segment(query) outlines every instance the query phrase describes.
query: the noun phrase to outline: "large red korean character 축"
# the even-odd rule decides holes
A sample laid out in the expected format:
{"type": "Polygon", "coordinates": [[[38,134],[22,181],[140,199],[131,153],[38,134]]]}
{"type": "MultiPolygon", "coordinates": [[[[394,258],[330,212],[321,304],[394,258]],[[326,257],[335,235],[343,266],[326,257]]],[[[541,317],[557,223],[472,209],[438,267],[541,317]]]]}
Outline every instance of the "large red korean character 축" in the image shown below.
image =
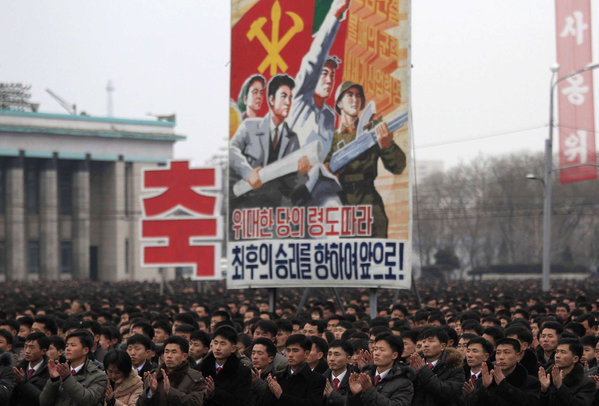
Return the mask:
{"type": "Polygon", "coordinates": [[[220,243],[203,243],[192,242],[192,239],[211,238],[219,234],[218,229],[219,225],[217,219],[166,219],[142,220],[142,238],[157,240],[157,241],[143,247],[143,261],[144,265],[167,266],[193,266],[195,279],[214,279],[220,264],[220,243]]]}
{"type": "Polygon", "coordinates": [[[216,191],[220,186],[220,168],[198,168],[190,169],[188,161],[174,161],[164,168],[148,169],[144,171],[143,185],[145,191],[155,191],[156,193],[143,199],[144,214],[141,225],[142,251],[142,266],[191,266],[194,270],[193,279],[221,279],[217,274],[220,269],[221,247],[221,227],[222,223],[216,191]],[[204,192],[212,192],[216,193],[212,196],[204,192]]]}

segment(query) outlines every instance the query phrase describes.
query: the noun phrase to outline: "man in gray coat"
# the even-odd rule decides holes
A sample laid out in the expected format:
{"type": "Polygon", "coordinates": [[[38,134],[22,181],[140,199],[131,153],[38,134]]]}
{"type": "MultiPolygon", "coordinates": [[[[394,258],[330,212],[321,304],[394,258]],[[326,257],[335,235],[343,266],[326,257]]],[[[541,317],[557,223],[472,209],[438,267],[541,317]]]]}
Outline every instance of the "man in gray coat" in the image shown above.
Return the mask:
{"type": "Polygon", "coordinates": [[[265,118],[251,118],[244,120],[231,141],[229,156],[232,184],[239,179],[247,181],[253,190],[239,197],[233,201],[233,206],[250,207],[268,207],[287,206],[291,205],[291,193],[298,184],[297,173],[305,174],[311,168],[307,157],[303,156],[298,160],[297,167],[298,171],[263,184],[259,171],[264,167],[282,158],[299,149],[299,142],[297,136],[289,127],[285,121],[290,111],[295,83],[291,77],[285,74],[274,75],[268,85],[268,102],[270,111],[265,118]]]}
{"type": "Polygon", "coordinates": [[[410,406],[414,393],[412,381],[415,373],[411,367],[399,363],[400,356],[403,352],[403,342],[400,337],[387,333],[381,333],[376,337],[372,355],[374,364],[365,366],[361,373],[351,373],[349,380],[350,393],[347,399],[347,406],[357,406],[361,405],[368,406],[410,406]]]}
{"type": "Polygon", "coordinates": [[[88,330],[79,329],[74,331],[67,336],[65,354],[68,363],[59,364],[52,360],[48,360],[48,369],[50,378],[47,382],[40,396],[40,406],[69,406],[73,405],[100,406],[104,404],[104,397],[108,380],[104,372],[97,367],[88,357],[92,347],[94,338],[88,330]]]}

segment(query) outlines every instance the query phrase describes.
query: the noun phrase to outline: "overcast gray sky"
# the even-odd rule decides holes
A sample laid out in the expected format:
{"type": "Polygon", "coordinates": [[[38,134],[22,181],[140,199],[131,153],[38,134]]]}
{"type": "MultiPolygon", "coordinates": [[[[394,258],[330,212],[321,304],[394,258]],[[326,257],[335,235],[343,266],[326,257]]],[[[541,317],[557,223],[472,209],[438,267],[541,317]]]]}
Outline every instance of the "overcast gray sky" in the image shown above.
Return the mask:
{"type": "MultiPolygon", "coordinates": [[[[175,158],[189,158],[198,163],[203,162],[225,145],[228,129],[228,90],[230,42],[230,1],[226,0],[55,0],[51,1],[18,0],[3,8],[0,19],[4,39],[0,43],[0,80],[32,84],[32,100],[41,103],[40,112],[65,112],[44,90],[49,88],[90,115],[107,115],[106,83],[111,79],[114,86],[114,116],[127,118],[147,118],[146,113],[177,114],[177,132],[189,138],[175,146],[175,158]]],[[[414,136],[417,160],[443,159],[448,167],[480,156],[529,150],[540,151],[547,133],[550,66],[555,60],[554,2],[549,0],[514,0],[492,1],[468,0],[413,0],[412,5],[412,98],[414,136]]],[[[599,28],[596,23],[593,30],[595,60],[599,59],[599,28]]],[[[595,8],[593,21],[599,21],[598,12],[595,8]]],[[[599,85],[595,84],[596,106],[599,85]]],[[[593,79],[599,81],[597,70],[593,79]]]]}

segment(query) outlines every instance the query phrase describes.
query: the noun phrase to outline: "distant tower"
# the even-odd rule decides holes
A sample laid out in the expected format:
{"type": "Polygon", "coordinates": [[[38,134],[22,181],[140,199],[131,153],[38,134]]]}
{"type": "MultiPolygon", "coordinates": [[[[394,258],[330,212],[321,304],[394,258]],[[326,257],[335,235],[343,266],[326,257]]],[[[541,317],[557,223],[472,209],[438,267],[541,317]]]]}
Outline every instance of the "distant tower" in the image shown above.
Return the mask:
{"type": "Polygon", "coordinates": [[[115,89],[113,85],[111,80],[109,80],[106,87],[107,95],[107,116],[109,117],[113,117],[113,106],[112,93],[113,93],[115,89]]]}

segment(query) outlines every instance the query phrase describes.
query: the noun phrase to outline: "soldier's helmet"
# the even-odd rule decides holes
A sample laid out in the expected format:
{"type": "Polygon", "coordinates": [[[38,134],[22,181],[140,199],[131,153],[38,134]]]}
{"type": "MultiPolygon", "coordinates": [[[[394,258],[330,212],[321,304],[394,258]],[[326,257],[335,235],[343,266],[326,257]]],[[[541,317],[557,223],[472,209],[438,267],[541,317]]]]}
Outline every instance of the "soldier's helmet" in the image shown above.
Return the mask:
{"type": "Polygon", "coordinates": [[[361,105],[360,110],[364,109],[365,103],[365,99],[363,87],[360,84],[349,81],[344,81],[337,89],[335,99],[335,110],[339,115],[341,112],[337,105],[345,93],[351,88],[355,88],[359,91],[361,100],[361,105]]]}

